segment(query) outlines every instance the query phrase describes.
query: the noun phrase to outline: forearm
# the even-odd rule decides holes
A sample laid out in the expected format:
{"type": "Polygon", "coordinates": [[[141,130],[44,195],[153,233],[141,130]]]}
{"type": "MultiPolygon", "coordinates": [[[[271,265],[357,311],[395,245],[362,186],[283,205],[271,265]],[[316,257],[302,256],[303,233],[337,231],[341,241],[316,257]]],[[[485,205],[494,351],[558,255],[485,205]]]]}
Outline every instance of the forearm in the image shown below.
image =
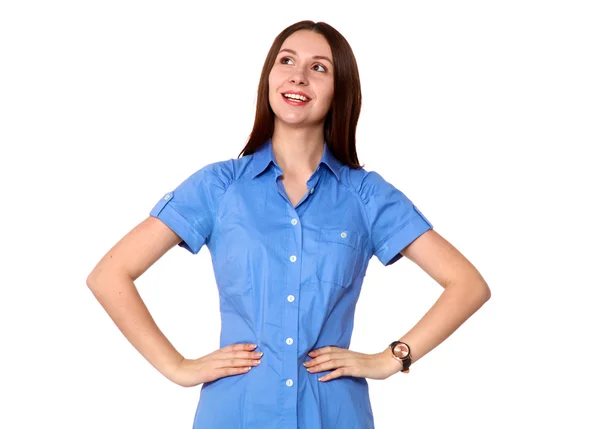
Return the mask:
{"type": "Polygon", "coordinates": [[[417,324],[399,340],[408,344],[411,349],[412,360],[411,365],[436,347],[446,339],[455,331],[489,299],[490,291],[487,285],[477,280],[459,282],[447,286],[436,302],[417,324]]]}
{"type": "Polygon", "coordinates": [[[171,369],[184,358],[174,347],[158,327],[149,312],[131,278],[126,275],[106,274],[100,278],[88,279],[88,286],[96,298],[125,337],[144,358],[160,372],[167,377],[171,369]]]}

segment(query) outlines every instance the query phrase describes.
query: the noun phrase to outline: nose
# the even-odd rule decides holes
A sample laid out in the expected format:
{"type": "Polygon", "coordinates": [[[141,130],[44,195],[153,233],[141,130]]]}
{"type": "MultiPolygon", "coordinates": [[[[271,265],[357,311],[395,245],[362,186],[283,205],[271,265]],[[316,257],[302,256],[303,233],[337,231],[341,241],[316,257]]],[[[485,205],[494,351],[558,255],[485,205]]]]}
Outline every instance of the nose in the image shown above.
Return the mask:
{"type": "Polygon", "coordinates": [[[288,80],[291,83],[299,85],[301,84],[304,85],[307,83],[306,77],[302,69],[296,69],[290,76],[288,80]]]}

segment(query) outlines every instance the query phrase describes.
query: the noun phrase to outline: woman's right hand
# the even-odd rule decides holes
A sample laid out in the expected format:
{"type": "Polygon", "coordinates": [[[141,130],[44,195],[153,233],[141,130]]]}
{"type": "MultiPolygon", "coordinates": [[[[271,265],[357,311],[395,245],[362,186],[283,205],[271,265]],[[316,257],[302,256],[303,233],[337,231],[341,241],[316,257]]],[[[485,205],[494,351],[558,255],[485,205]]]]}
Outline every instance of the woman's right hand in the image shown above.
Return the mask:
{"type": "Polygon", "coordinates": [[[257,366],[260,362],[261,353],[252,351],[255,347],[251,344],[242,343],[240,344],[232,344],[217,350],[206,356],[192,360],[184,358],[175,368],[171,370],[168,378],[175,383],[183,387],[190,387],[229,376],[247,373],[251,367],[257,366]]]}

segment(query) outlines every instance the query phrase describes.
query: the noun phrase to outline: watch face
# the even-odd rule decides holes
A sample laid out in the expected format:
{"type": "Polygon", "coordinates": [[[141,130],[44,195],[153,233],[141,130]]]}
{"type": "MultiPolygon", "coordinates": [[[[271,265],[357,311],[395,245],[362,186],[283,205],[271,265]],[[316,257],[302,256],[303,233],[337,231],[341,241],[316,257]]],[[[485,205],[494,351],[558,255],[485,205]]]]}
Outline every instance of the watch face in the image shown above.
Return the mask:
{"type": "Polygon", "coordinates": [[[405,358],[409,355],[410,351],[409,346],[404,343],[398,343],[394,348],[394,354],[400,358],[403,359],[405,358]]]}

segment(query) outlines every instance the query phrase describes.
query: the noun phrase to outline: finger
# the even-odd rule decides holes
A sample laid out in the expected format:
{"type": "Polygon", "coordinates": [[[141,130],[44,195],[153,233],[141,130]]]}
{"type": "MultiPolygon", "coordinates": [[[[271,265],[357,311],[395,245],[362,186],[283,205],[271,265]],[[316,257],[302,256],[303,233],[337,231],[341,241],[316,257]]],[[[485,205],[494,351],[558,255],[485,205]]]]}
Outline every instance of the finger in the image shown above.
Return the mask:
{"type": "Polygon", "coordinates": [[[250,359],[239,359],[236,358],[232,359],[221,359],[215,362],[215,368],[224,368],[251,367],[256,366],[260,364],[260,360],[250,359]]]}
{"type": "Polygon", "coordinates": [[[303,365],[308,368],[321,364],[331,359],[331,355],[323,355],[311,359],[311,360],[303,362],[303,365]]]}
{"type": "Polygon", "coordinates": [[[322,348],[313,350],[307,354],[312,357],[316,357],[322,355],[326,353],[337,352],[343,351],[348,349],[344,349],[333,346],[327,346],[322,348]]]}
{"type": "Polygon", "coordinates": [[[217,370],[218,376],[220,378],[247,373],[252,368],[249,366],[245,367],[227,368],[222,368],[217,370]]]}
{"type": "Polygon", "coordinates": [[[348,350],[342,349],[343,350],[336,351],[329,353],[324,354],[315,357],[308,361],[304,362],[305,366],[308,367],[314,366],[332,359],[347,359],[351,356],[348,354],[348,350]]]}
{"type": "Polygon", "coordinates": [[[234,351],[249,351],[253,350],[257,347],[255,344],[245,343],[241,343],[237,344],[231,344],[224,347],[219,350],[222,351],[229,352],[234,351]]]}
{"type": "Polygon", "coordinates": [[[212,359],[221,360],[228,360],[236,358],[239,359],[259,359],[263,356],[263,352],[239,351],[229,351],[221,350],[221,352],[212,356],[212,359]]]}
{"type": "Polygon", "coordinates": [[[308,373],[316,373],[328,370],[339,368],[347,365],[346,360],[340,359],[332,359],[307,368],[308,373]]]}
{"type": "Polygon", "coordinates": [[[263,352],[256,352],[240,351],[236,351],[231,353],[230,352],[230,357],[233,358],[255,359],[257,359],[261,358],[264,354],[263,352]]]}
{"type": "Polygon", "coordinates": [[[220,354],[217,358],[220,359],[231,359],[235,358],[242,359],[259,359],[263,356],[263,352],[236,351],[235,351],[225,352],[220,354]]]}
{"type": "Polygon", "coordinates": [[[326,375],[319,378],[317,379],[322,382],[326,382],[343,376],[347,376],[351,375],[350,372],[349,368],[345,367],[343,367],[335,370],[326,375]]]}

